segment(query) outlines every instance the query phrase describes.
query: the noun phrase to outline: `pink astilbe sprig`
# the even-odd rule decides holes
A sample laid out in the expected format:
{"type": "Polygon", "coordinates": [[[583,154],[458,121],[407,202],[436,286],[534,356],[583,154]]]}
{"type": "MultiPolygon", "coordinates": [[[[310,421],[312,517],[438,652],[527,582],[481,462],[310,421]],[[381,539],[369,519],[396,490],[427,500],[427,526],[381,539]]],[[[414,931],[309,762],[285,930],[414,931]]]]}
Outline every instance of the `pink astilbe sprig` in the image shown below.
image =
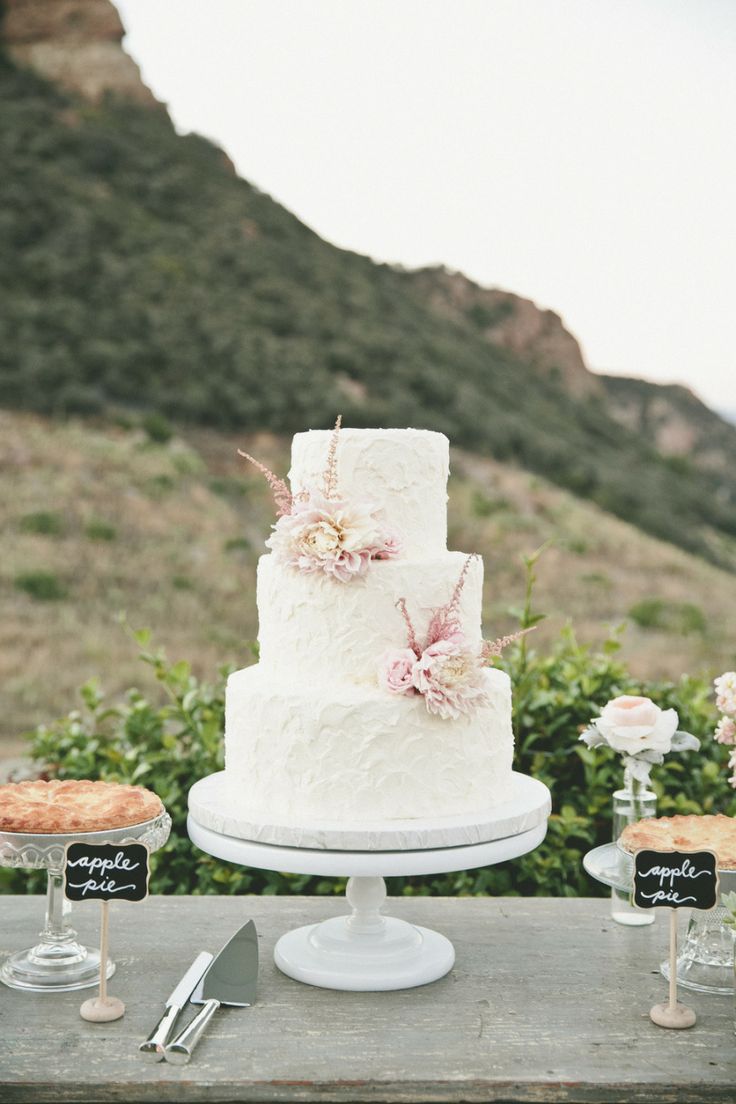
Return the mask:
{"type": "Polygon", "coordinates": [[[512,643],[518,640],[533,630],[538,626],[532,626],[511,634],[497,638],[492,641],[484,641],[482,645],[481,652],[482,659],[487,663],[493,658],[498,656],[512,643]]]}
{"type": "Polygon", "coordinates": [[[336,457],[339,434],[342,420],[342,415],[338,415],[335,424],[330,441],[325,472],[324,477],[323,488],[324,497],[329,500],[334,499],[337,495],[337,461],[336,457]]]}
{"type": "Polygon", "coordinates": [[[248,453],[238,449],[238,455],[245,459],[253,465],[263,474],[271,488],[279,517],[291,515],[293,507],[294,499],[285,481],[277,476],[263,464],[248,453]]]}
{"type": "Polygon", "coordinates": [[[407,630],[407,647],[419,658],[422,653],[422,649],[418,641],[413,623],[409,614],[406,601],[403,597],[396,602],[396,606],[399,610],[405,623],[407,630]]]}
{"type": "Polygon", "coordinates": [[[448,602],[434,612],[428,626],[425,648],[442,640],[447,640],[462,632],[459,616],[459,607],[461,595],[465,585],[471,562],[476,558],[476,554],[470,554],[466,558],[462,569],[452,594],[448,602]]]}

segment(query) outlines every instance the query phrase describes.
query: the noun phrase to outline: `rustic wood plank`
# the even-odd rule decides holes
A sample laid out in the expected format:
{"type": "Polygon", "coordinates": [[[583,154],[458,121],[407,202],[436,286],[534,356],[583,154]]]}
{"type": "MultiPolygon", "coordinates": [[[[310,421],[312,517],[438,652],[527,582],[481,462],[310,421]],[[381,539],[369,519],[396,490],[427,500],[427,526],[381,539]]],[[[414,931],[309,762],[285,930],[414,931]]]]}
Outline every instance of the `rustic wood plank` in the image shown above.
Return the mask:
{"type": "MultiPolygon", "coordinates": [[[[661,1104],[734,1104],[736,1079],[732,999],[687,993],[687,1001],[698,1011],[698,1025],[686,1032],[667,1032],[649,1023],[648,1008],[667,994],[656,965],[666,952],[667,928],[661,921],[649,928],[625,929],[610,922],[607,902],[598,900],[404,898],[390,901],[390,912],[444,932],[456,944],[457,962],[450,976],[424,988],[394,993],[339,993],[303,986],[279,974],[271,958],[274,940],[287,929],[343,911],[344,901],[320,898],[152,898],[139,905],[111,905],[111,948],[119,966],[108,988],[128,1005],[124,1020],[105,1025],[84,1023],[77,1013],[85,992],[43,996],[0,988],[0,1096],[4,1102],[192,1102],[315,1101],[436,1102],[475,1101],[661,1104]],[[198,950],[215,949],[250,915],[256,920],[261,940],[259,999],[254,1009],[223,1011],[188,1068],[145,1064],[136,1049],[159,1015],[163,1001],[198,950]]],[[[0,952],[28,945],[44,911],[40,897],[0,897],[0,952]]],[[[75,923],[87,941],[96,939],[97,908],[75,906],[75,923]]]]}

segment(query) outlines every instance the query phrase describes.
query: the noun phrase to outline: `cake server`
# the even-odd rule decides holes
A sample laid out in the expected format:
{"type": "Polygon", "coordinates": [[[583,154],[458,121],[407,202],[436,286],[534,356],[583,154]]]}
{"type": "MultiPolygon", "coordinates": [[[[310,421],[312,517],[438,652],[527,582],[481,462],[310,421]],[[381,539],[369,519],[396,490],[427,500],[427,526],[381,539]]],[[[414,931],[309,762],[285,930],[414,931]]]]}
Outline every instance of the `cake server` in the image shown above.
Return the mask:
{"type": "Polygon", "coordinates": [[[164,1056],[164,1048],[173,1031],[177,1018],[215,957],[207,952],[201,952],[195,959],[174,989],[166,1002],[164,1014],[145,1042],[139,1046],[139,1051],[156,1060],[161,1060],[164,1056]]]}
{"type": "Polygon", "coordinates": [[[164,1048],[164,1056],[169,1063],[180,1065],[188,1063],[197,1044],[209,1022],[221,1005],[248,1007],[255,1003],[258,968],[258,940],[254,922],[250,920],[242,926],[222,949],[211,964],[190,997],[191,1004],[204,1004],[203,1008],[173,1041],[164,1048]]]}

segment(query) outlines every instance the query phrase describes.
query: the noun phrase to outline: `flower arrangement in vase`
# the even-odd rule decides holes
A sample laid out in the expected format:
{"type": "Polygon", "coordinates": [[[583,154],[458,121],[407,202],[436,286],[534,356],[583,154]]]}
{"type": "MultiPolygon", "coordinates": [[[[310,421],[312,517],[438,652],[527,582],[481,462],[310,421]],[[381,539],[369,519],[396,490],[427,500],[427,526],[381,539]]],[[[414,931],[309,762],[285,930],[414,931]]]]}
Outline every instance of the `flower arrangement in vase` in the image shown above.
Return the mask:
{"type": "MultiPolygon", "coordinates": [[[[617,841],[627,824],[656,815],[657,796],[649,787],[652,766],[662,764],[665,755],[673,751],[697,750],[701,744],[696,737],[678,729],[679,717],[674,709],[664,710],[646,696],[623,695],[609,701],[579,737],[590,749],[605,745],[621,755],[624,769],[624,785],[613,794],[613,841],[617,841]]],[[[616,922],[630,926],[643,926],[654,922],[654,910],[638,911],[630,904],[629,894],[614,888],[611,892],[612,916],[616,922]]]]}

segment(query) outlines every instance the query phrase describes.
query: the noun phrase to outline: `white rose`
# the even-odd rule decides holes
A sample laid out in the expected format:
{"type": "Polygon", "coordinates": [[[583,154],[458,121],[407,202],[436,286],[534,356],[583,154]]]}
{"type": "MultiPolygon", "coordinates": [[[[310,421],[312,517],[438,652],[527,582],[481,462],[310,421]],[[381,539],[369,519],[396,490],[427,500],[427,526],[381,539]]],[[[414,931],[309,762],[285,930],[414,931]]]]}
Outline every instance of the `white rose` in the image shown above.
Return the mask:
{"type": "Polygon", "coordinates": [[[607,702],[599,717],[592,722],[611,748],[618,752],[631,756],[646,750],[652,750],[665,755],[671,750],[673,737],[678,727],[679,720],[677,712],[673,709],[663,710],[648,698],[624,695],[607,702]]]}

